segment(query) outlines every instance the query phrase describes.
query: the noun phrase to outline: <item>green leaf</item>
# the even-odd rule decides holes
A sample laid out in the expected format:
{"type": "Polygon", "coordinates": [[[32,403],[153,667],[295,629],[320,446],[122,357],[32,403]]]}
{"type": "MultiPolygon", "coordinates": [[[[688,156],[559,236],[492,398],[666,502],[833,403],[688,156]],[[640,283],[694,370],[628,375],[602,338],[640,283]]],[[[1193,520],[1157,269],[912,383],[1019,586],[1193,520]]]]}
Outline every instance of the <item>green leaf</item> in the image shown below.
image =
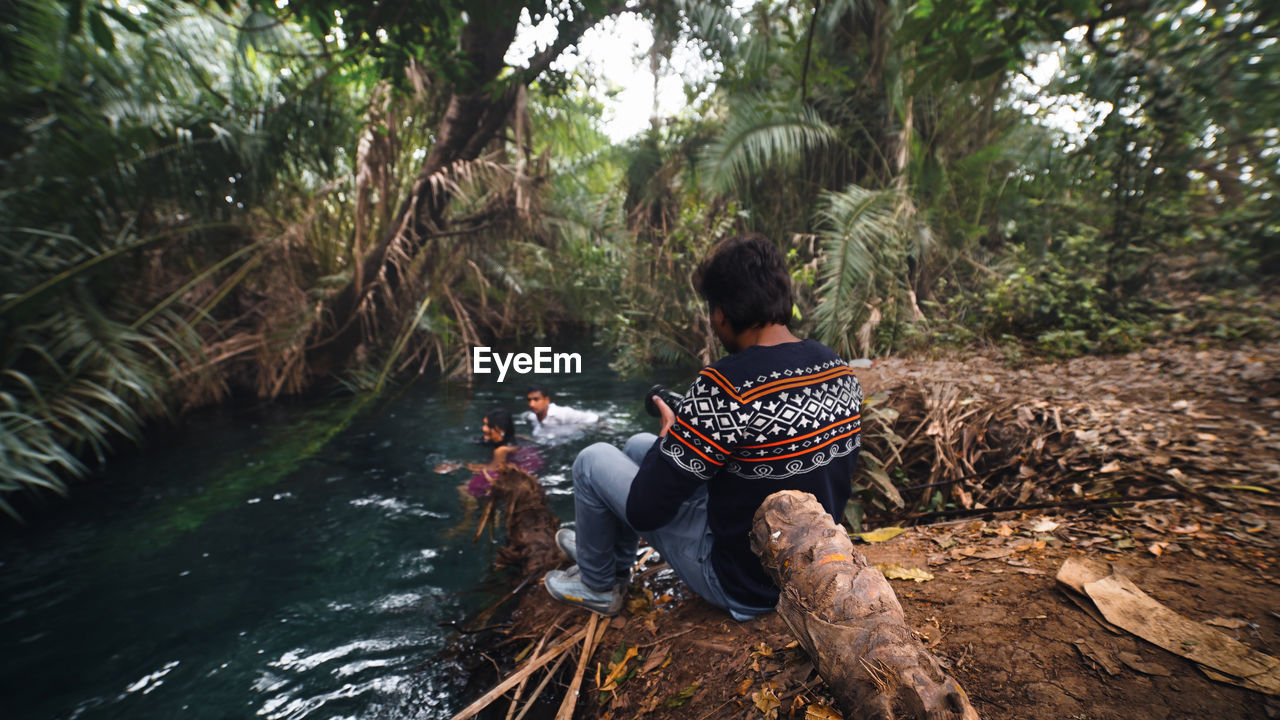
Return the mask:
{"type": "Polygon", "coordinates": [[[95,8],[89,12],[89,27],[96,44],[103,49],[110,51],[115,51],[115,41],[112,33],[98,8],[95,8]]]}
{"type": "Polygon", "coordinates": [[[989,76],[1005,69],[1009,64],[1009,59],[1003,56],[999,56],[981,61],[973,67],[971,79],[978,80],[989,76]]]}
{"type": "Polygon", "coordinates": [[[865,468],[865,472],[873,481],[876,487],[879,488],[884,496],[895,504],[899,508],[903,507],[905,503],[898,490],[887,473],[881,468],[872,468],[869,463],[865,468]]]}
{"type": "Polygon", "coordinates": [[[699,684],[696,682],[672,696],[665,701],[664,705],[670,708],[681,707],[690,699],[699,688],[699,684]]]}
{"type": "Polygon", "coordinates": [[[128,31],[140,35],[145,34],[145,29],[129,13],[107,6],[102,6],[100,9],[128,31]]]}
{"type": "Polygon", "coordinates": [[[73,36],[78,35],[82,27],[83,19],[83,0],[71,0],[68,7],[67,24],[67,32],[69,36],[73,36]]]}

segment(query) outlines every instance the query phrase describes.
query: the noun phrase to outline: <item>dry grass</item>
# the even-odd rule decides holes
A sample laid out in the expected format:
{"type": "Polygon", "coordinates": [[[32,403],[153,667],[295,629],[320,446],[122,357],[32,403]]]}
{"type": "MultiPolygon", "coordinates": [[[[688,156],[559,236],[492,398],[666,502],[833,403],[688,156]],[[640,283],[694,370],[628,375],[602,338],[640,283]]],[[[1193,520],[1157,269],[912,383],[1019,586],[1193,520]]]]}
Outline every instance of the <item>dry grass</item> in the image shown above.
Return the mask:
{"type": "Polygon", "coordinates": [[[1226,507],[1243,502],[1273,503],[1280,488],[1277,478],[1280,422],[1272,414],[1280,387],[1280,343],[1251,348],[1194,351],[1181,347],[1152,348],[1118,358],[1085,357],[1065,362],[1014,369],[982,357],[968,362],[890,359],[865,374],[864,386],[869,395],[864,420],[865,480],[889,515],[901,516],[939,509],[942,499],[963,510],[1076,500],[1129,499],[1173,493],[1198,497],[1226,507]]]}

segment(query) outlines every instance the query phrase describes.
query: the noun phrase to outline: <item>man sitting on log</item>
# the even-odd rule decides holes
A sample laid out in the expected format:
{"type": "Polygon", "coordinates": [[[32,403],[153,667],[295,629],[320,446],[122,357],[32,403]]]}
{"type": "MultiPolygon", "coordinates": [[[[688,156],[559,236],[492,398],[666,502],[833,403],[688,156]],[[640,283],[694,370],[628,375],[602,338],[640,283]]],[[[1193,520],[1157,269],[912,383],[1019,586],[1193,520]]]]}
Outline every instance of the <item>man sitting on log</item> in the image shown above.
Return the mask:
{"type": "Polygon", "coordinates": [[[553,597],[609,616],[622,608],[640,532],[694,592],[741,621],[774,609],[779,593],[748,545],[754,512],[768,495],[786,488],[811,493],[834,518],[839,519],[851,494],[851,479],[860,445],[861,387],[848,366],[831,349],[813,340],[800,340],[788,330],[793,304],[790,280],[781,251],[764,236],[752,235],[724,240],[699,267],[694,282],[708,306],[711,324],[729,355],[703,369],[674,411],[658,398],[662,419],[659,436],[645,433],[630,437],[623,451],[601,442],[580,452],[573,466],[576,530],[560,530],[556,542],[577,565],[547,574],[543,583],[553,597]]]}

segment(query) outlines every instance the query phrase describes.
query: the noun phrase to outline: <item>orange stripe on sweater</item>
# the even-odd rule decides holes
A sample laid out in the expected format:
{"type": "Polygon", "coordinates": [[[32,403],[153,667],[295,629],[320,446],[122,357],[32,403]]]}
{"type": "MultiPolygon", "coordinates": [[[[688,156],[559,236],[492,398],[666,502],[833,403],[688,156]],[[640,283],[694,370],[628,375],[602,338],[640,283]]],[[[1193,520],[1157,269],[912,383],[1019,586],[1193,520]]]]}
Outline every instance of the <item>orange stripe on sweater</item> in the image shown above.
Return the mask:
{"type": "Polygon", "coordinates": [[[819,383],[845,375],[853,375],[852,370],[846,367],[839,367],[825,372],[812,375],[775,381],[754,388],[742,394],[742,402],[751,402],[763,396],[786,389],[819,383]]]}
{"type": "Polygon", "coordinates": [[[732,398],[740,404],[745,404],[745,402],[736,392],[733,388],[732,384],[721,374],[713,368],[707,367],[699,374],[706,376],[719,386],[732,398]]]}
{"type": "Polygon", "coordinates": [[[710,458],[696,447],[690,444],[677,434],[672,433],[671,436],[682,444],[701,456],[709,462],[718,467],[723,465],[723,463],[710,458]]]}
{"type": "Polygon", "coordinates": [[[712,441],[682,419],[677,417],[677,422],[685,427],[718,451],[728,456],[730,453],[716,443],[712,441]]]}
{"type": "Polygon", "coordinates": [[[832,424],[804,435],[775,442],[746,446],[742,446],[738,449],[755,449],[779,445],[783,445],[808,438],[826,431],[839,425],[861,419],[859,414],[832,424]]]}

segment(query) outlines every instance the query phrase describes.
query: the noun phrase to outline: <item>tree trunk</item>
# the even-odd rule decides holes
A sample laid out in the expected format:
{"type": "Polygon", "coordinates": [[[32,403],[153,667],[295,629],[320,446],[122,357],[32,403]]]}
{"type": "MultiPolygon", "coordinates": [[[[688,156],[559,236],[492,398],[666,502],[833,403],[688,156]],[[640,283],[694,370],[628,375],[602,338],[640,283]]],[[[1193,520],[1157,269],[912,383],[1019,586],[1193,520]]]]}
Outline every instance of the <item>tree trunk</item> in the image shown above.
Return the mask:
{"type": "Polygon", "coordinates": [[[515,37],[519,13],[479,12],[464,28],[459,41],[469,72],[453,89],[433,145],[412,188],[378,242],[358,264],[350,282],[326,304],[306,354],[313,374],[325,375],[344,364],[366,336],[372,336],[393,318],[393,300],[401,287],[400,268],[423,248],[431,234],[446,226],[445,210],[452,196],[438,176],[460,161],[475,160],[496,137],[509,119],[520,90],[547,69],[554,60],[600,18],[622,10],[622,0],[607,3],[598,17],[584,13],[564,24],[555,41],[509,78],[499,78],[506,66],[504,56],[515,37]]]}
{"type": "Polygon", "coordinates": [[[782,591],[777,611],[808,653],[847,719],[892,720],[905,717],[920,720],[979,720],[960,684],[944,673],[938,663],[910,632],[895,594],[879,570],[868,566],[865,559],[811,494],[785,490],[769,496],[755,513],[751,547],[782,591]]]}
{"type": "MultiPolygon", "coordinates": [[[[424,246],[428,236],[447,225],[443,212],[452,196],[447,188],[432,179],[459,161],[474,160],[483,148],[494,139],[511,111],[516,93],[513,85],[495,98],[483,92],[468,96],[453,95],[450,101],[433,146],[412,188],[378,242],[358,265],[356,275],[333,299],[327,308],[328,322],[321,327],[326,337],[310,347],[308,359],[315,374],[326,374],[342,364],[366,335],[382,323],[367,328],[361,316],[367,302],[373,301],[372,292],[380,284],[385,290],[384,299],[390,299],[401,288],[398,255],[411,259],[424,246]]],[[[390,305],[385,301],[372,309],[374,321],[385,321],[390,305]]]]}

